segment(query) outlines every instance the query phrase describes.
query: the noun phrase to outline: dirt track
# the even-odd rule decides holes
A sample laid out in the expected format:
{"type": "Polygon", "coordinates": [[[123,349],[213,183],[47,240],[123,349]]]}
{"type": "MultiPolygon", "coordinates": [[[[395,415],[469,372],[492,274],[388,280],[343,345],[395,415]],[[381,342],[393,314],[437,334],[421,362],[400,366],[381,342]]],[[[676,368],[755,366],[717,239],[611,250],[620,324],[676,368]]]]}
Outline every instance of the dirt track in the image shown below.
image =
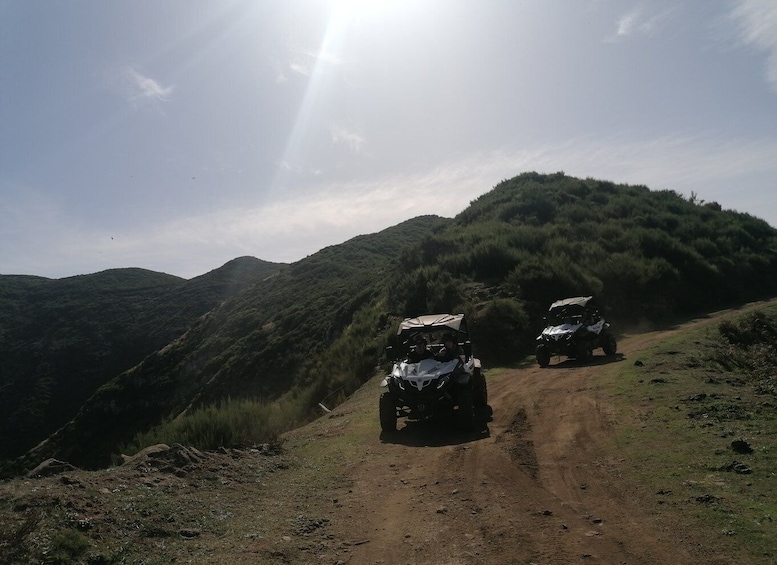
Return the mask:
{"type": "MultiPolygon", "coordinates": [[[[598,374],[634,363],[643,349],[668,336],[668,332],[622,337],[616,361],[599,356],[587,365],[554,359],[550,368],[531,367],[488,374],[490,411],[484,412],[480,429],[465,436],[438,423],[400,423],[399,431],[387,437],[378,433],[378,379],[372,380],[330,414],[286,435],[287,448],[276,454],[254,449],[203,453],[165,446],[157,455],[140,454],[121,467],[98,472],[77,471],[31,480],[22,479],[0,484],[0,523],[8,533],[5,548],[0,534],[0,563],[26,563],[30,560],[6,558],[22,538],[33,555],[54,529],[76,527],[91,546],[93,562],[229,564],[491,564],[674,564],[733,565],[741,563],[715,551],[721,547],[720,536],[683,526],[657,497],[627,480],[629,465],[611,441],[624,415],[615,414],[608,392],[596,386],[598,374]]],[[[685,326],[711,323],[714,316],[685,326]]]]}
{"type": "Polygon", "coordinates": [[[339,555],[342,563],[370,564],[441,563],[450,564],[647,563],[729,563],[726,559],[707,554],[703,546],[676,525],[659,526],[653,515],[654,493],[640,492],[620,476],[621,461],[608,442],[616,420],[604,395],[592,385],[596,371],[614,370],[620,362],[633,362],[636,353],[663,334],[649,334],[621,339],[618,361],[608,362],[602,356],[586,367],[554,359],[551,368],[511,370],[489,380],[489,402],[494,414],[478,433],[463,437],[431,425],[411,424],[389,437],[376,438],[366,447],[369,454],[348,473],[353,486],[338,494],[342,513],[330,524],[336,538],[353,540],[347,555],[339,555]]]}

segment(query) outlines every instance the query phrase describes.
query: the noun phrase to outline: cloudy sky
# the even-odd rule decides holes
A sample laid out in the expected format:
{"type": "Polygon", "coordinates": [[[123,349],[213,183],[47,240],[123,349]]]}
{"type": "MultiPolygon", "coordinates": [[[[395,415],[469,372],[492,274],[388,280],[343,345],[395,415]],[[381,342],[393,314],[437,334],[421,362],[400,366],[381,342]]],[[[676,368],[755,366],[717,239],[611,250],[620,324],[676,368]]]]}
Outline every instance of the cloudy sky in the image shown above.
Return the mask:
{"type": "Polygon", "coordinates": [[[773,0],[173,0],[59,1],[0,0],[0,274],[29,274],[57,278],[121,267],[140,267],[190,278],[211,270],[238,256],[249,255],[270,261],[291,262],[360,234],[372,233],[418,215],[432,213],[452,217],[499,182],[526,171],[557,172],[676,191],[759,217],[777,227],[777,3],[773,0]]]}

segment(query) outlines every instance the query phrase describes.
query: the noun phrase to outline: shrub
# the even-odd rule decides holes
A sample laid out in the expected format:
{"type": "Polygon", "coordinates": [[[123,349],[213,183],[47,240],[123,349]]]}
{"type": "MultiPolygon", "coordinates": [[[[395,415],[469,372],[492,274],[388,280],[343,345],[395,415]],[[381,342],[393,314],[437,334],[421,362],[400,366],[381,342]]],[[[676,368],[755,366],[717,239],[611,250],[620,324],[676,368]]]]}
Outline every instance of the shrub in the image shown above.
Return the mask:
{"type": "Polygon", "coordinates": [[[76,531],[67,529],[69,530],[61,530],[55,533],[51,541],[51,546],[44,560],[44,563],[54,565],[64,565],[75,562],[86,553],[89,548],[89,542],[83,535],[76,531]]]}
{"type": "Polygon", "coordinates": [[[487,362],[492,364],[513,362],[523,356],[527,351],[532,343],[529,318],[520,302],[512,299],[498,298],[487,303],[482,309],[475,313],[472,330],[478,355],[487,362]]]}
{"type": "MultiPolygon", "coordinates": [[[[266,442],[277,436],[283,424],[274,417],[274,408],[268,404],[257,400],[228,398],[216,404],[195,410],[144,433],[138,434],[130,446],[124,447],[128,454],[134,453],[147,446],[162,443],[169,444],[178,443],[204,450],[210,450],[222,447],[242,447],[266,442]]],[[[301,409],[293,410],[286,406],[289,415],[298,414],[301,409]]]]}
{"type": "Polygon", "coordinates": [[[777,333],[777,319],[760,311],[756,311],[731,321],[724,321],[719,324],[718,330],[722,341],[716,352],[715,359],[726,371],[736,371],[742,378],[753,383],[758,394],[777,394],[777,333]]]}

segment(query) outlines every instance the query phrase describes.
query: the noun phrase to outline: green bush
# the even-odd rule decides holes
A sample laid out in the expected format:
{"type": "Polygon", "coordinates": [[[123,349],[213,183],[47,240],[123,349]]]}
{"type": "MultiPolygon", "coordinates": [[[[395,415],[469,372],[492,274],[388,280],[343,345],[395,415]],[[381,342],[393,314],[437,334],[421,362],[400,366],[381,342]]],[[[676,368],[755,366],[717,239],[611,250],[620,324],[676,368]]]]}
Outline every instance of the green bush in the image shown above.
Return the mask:
{"type": "Polygon", "coordinates": [[[716,353],[715,359],[726,371],[736,372],[739,377],[754,384],[757,393],[764,394],[777,395],[777,319],[759,310],[730,321],[721,322],[717,328],[722,342],[716,353]]]}
{"type": "Polygon", "coordinates": [[[138,434],[132,444],[124,449],[130,454],[150,445],[161,443],[168,444],[178,443],[204,450],[210,450],[225,447],[247,446],[268,441],[277,436],[280,429],[273,427],[280,423],[273,421],[274,408],[271,404],[255,400],[227,398],[219,403],[192,411],[147,432],[138,434]]]}
{"type": "Polygon", "coordinates": [[[532,343],[531,328],[529,318],[520,302],[512,299],[498,298],[485,304],[482,309],[475,313],[472,330],[476,349],[475,353],[486,363],[492,365],[510,363],[522,357],[527,351],[527,345],[532,343]]]}
{"type": "Polygon", "coordinates": [[[75,563],[86,553],[90,546],[89,542],[83,535],[76,531],[68,529],[69,530],[60,530],[53,535],[50,548],[44,559],[44,563],[48,565],[66,565],[71,563],[75,563]]]}

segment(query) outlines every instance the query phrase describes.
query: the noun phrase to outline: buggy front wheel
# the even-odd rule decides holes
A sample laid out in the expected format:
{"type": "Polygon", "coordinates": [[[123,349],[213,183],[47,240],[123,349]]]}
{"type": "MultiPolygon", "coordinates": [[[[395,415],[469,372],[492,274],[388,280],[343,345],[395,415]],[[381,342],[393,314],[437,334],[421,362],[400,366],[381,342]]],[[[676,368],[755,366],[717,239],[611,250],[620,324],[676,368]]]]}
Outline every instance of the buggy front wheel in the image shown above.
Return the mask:
{"type": "Polygon", "coordinates": [[[385,433],[396,432],[397,426],[397,411],[393,396],[387,392],[380,396],[379,403],[379,413],[381,429],[385,433]]]}
{"type": "Polygon", "coordinates": [[[536,358],[537,362],[540,367],[546,367],[550,364],[551,354],[549,348],[543,344],[539,344],[536,349],[536,358]]]}

